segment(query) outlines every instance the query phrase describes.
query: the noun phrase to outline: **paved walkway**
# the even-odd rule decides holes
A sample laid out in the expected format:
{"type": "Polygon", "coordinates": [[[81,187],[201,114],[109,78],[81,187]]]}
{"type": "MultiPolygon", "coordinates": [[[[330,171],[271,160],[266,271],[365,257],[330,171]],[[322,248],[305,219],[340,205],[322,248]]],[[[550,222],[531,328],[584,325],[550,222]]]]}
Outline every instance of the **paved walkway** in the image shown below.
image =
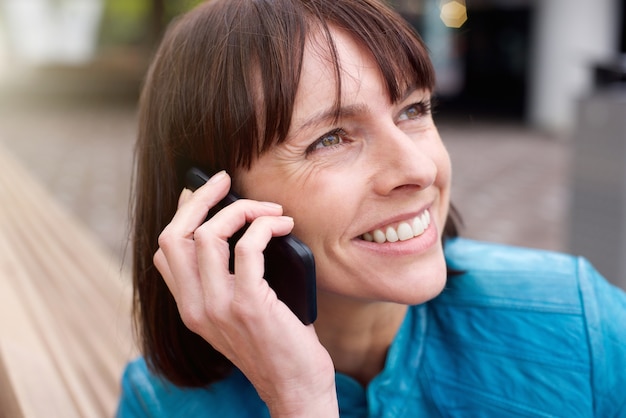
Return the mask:
{"type": "Polygon", "coordinates": [[[440,132],[450,152],[453,165],[453,186],[452,199],[464,217],[465,223],[464,235],[481,239],[555,250],[568,250],[568,209],[570,202],[570,163],[571,153],[569,141],[565,138],[551,137],[522,126],[507,124],[467,124],[457,123],[440,123],[440,132]]]}
{"type": "Polygon", "coordinates": [[[135,111],[133,105],[109,106],[60,104],[55,106],[41,105],[31,105],[26,108],[21,106],[0,108],[0,142],[22,162],[37,177],[45,184],[64,206],[77,215],[113,251],[121,256],[124,252],[127,233],[127,213],[135,124],[135,111]]]}

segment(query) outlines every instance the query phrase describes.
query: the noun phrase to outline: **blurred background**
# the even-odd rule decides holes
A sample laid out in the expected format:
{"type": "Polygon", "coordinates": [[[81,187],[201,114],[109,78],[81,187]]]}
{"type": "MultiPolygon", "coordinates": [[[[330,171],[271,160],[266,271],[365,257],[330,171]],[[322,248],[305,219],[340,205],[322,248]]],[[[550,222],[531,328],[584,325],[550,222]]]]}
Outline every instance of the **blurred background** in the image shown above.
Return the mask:
{"type": "MultiPolygon", "coordinates": [[[[438,75],[436,119],[454,165],[453,201],[464,217],[464,236],[505,243],[585,254],[611,281],[626,286],[626,0],[394,0],[390,3],[418,29],[430,49],[438,75]]],[[[0,151],[13,155],[121,260],[127,254],[128,214],[137,100],[145,72],[160,37],[170,20],[201,1],[191,0],[0,0],[0,151]]]]}

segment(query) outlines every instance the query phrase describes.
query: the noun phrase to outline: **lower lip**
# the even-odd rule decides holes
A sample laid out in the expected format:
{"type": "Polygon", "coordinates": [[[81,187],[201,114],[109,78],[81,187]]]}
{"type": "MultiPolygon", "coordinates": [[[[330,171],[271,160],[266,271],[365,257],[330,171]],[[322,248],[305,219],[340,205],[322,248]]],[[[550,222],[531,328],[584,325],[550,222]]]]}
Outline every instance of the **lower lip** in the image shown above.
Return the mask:
{"type": "Polygon", "coordinates": [[[439,241],[439,234],[436,226],[433,221],[428,228],[419,236],[404,241],[386,242],[381,244],[367,241],[357,238],[353,240],[355,244],[370,251],[376,252],[380,254],[389,255],[395,255],[399,256],[404,255],[413,255],[425,252],[434,246],[439,241]]]}

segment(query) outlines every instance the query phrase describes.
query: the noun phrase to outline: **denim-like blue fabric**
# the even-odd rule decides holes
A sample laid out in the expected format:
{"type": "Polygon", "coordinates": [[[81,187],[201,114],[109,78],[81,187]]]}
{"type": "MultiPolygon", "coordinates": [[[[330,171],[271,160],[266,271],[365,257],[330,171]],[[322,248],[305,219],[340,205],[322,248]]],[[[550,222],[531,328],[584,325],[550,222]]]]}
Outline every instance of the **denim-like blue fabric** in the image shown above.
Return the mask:
{"type": "MultiPolygon", "coordinates": [[[[428,303],[411,308],[389,351],[384,370],[365,388],[348,376],[337,374],[336,380],[341,416],[348,417],[626,417],[626,294],[605,281],[586,260],[558,253],[477,242],[458,238],[446,243],[446,255],[449,267],[463,272],[451,277],[441,295],[428,303]]],[[[239,371],[235,371],[225,380],[203,389],[180,389],[153,375],[141,358],[129,364],[122,379],[122,391],[118,411],[118,417],[269,417],[268,411],[252,386],[239,371]]]]}

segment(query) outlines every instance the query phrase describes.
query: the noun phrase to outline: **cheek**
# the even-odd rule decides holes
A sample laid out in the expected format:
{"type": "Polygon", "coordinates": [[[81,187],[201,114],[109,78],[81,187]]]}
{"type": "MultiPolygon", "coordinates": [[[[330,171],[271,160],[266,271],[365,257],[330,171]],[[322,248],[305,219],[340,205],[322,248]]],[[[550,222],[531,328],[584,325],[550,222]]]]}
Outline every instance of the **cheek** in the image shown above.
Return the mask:
{"type": "Polygon", "coordinates": [[[353,176],[348,176],[329,170],[310,169],[308,170],[284,170],[275,171],[267,169],[250,172],[238,177],[237,186],[243,196],[251,199],[272,201],[282,205],[284,214],[293,217],[295,222],[293,233],[306,244],[312,247],[318,247],[326,240],[333,236],[340,235],[354,214],[349,211],[349,200],[354,201],[354,186],[350,184],[353,176]]]}
{"type": "Polygon", "coordinates": [[[322,187],[317,185],[309,185],[300,189],[301,198],[291,202],[285,209],[286,214],[295,218],[294,234],[311,246],[317,246],[330,237],[340,237],[349,225],[348,222],[355,214],[350,210],[351,206],[350,200],[354,199],[354,195],[347,192],[351,188],[346,185],[334,183],[335,184],[326,184],[322,187]]]}

